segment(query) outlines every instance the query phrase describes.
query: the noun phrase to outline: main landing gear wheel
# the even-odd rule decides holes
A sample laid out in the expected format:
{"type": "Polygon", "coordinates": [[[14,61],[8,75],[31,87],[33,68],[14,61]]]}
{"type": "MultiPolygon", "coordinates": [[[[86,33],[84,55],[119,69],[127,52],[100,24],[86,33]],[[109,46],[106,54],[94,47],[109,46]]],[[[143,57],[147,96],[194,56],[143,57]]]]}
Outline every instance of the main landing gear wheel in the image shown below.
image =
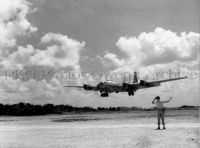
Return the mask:
{"type": "Polygon", "coordinates": [[[128,95],[131,96],[135,95],[134,94],[134,92],[132,91],[128,91],[128,95]]]}
{"type": "Polygon", "coordinates": [[[108,97],[109,96],[108,92],[104,92],[106,93],[101,93],[101,97],[108,97]]]}

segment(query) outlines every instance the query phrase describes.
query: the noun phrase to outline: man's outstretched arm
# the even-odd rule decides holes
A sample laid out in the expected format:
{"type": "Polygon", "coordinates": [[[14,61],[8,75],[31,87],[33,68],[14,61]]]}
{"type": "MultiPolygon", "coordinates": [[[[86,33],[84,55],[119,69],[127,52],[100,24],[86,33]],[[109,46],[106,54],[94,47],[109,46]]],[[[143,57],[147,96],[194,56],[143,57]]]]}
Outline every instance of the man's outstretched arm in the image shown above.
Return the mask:
{"type": "Polygon", "coordinates": [[[166,101],[162,101],[163,103],[167,103],[171,101],[172,99],[172,97],[170,97],[170,99],[166,101]]]}

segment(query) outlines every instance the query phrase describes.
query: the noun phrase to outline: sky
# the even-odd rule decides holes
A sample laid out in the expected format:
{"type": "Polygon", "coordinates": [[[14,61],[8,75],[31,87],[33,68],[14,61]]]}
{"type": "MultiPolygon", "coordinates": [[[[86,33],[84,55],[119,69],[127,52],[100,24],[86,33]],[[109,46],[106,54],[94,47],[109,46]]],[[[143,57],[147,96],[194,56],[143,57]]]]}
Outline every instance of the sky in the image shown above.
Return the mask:
{"type": "Polygon", "coordinates": [[[151,100],[159,94],[164,101],[171,96],[175,99],[167,106],[195,105],[199,104],[199,33],[200,27],[199,4],[199,0],[126,0],[122,1],[118,0],[30,0],[2,0],[0,8],[0,68],[1,72],[0,81],[1,103],[17,103],[23,101],[38,104],[50,103],[59,104],[63,103],[75,106],[129,106],[152,107],[151,100]],[[180,71],[182,75],[188,75],[188,79],[164,84],[160,87],[137,91],[133,97],[129,97],[126,93],[112,94],[107,98],[101,98],[98,92],[88,92],[76,89],[66,89],[62,85],[79,85],[84,83],[97,84],[100,80],[96,81],[94,77],[87,79],[83,77],[71,80],[61,79],[52,74],[50,78],[40,79],[36,76],[27,78],[26,80],[9,76],[5,77],[5,70],[10,71],[20,70],[24,72],[28,70],[30,76],[32,76],[30,72],[38,73],[42,70],[58,72],[74,72],[79,74],[82,72],[89,74],[96,72],[117,73],[132,73],[136,70],[141,78],[147,78],[151,80],[153,75],[167,73],[170,69],[174,72],[180,71]]]}

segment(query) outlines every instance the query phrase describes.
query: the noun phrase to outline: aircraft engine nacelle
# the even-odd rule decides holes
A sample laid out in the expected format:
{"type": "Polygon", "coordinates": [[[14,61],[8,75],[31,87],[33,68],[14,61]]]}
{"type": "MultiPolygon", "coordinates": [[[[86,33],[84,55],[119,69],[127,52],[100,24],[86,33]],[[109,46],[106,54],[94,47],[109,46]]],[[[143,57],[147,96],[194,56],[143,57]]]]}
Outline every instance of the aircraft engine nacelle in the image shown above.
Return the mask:
{"type": "Polygon", "coordinates": [[[140,80],[140,85],[143,86],[149,86],[148,82],[144,81],[145,80],[140,80]]]}
{"type": "Polygon", "coordinates": [[[92,90],[92,87],[89,85],[84,84],[83,87],[85,90],[92,90]]]}
{"type": "Polygon", "coordinates": [[[128,89],[128,84],[127,83],[123,83],[123,87],[124,89],[128,89]]]}
{"type": "Polygon", "coordinates": [[[97,89],[102,90],[106,89],[105,88],[105,84],[101,82],[97,85],[97,89]]]}

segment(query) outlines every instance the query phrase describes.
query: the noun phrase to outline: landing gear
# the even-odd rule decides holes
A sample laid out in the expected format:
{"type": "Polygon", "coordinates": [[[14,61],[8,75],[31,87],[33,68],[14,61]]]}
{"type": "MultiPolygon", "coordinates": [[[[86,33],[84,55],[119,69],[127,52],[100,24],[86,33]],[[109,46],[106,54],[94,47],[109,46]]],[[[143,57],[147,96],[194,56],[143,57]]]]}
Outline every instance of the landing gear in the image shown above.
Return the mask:
{"type": "Polygon", "coordinates": [[[133,96],[134,95],[134,91],[128,91],[128,94],[129,96],[133,96]]]}
{"type": "Polygon", "coordinates": [[[108,92],[103,92],[102,94],[101,92],[101,97],[108,97],[109,96],[108,92]]]}

